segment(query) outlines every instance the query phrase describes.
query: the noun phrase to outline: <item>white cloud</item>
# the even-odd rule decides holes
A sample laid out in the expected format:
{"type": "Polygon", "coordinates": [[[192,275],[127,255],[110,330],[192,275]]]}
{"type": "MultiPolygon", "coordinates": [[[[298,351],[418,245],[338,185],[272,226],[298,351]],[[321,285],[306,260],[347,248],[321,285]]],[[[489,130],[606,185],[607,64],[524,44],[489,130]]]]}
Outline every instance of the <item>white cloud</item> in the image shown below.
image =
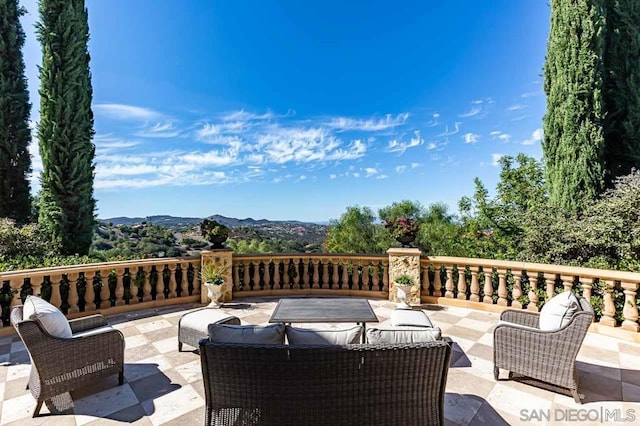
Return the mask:
{"type": "Polygon", "coordinates": [[[216,124],[205,123],[202,127],[195,132],[195,137],[200,140],[209,140],[213,138],[218,138],[218,136],[239,134],[247,131],[249,124],[242,121],[234,121],[216,124]]]}
{"type": "Polygon", "coordinates": [[[400,174],[405,173],[403,172],[407,170],[407,166],[405,165],[400,165],[395,167],[395,171],[400,174]]]}
{"type": "Polygon", "coordinates": [[[387,147],[387,151],[392,152],[397,152],[403,154],[407,149],[415,147],[423,144],[425,140],[420,137],[420,131],[414,131],[415,137],[411,138],[409,142],[404,142],[394,139],[389,142],[387,147]]]}
{"type": "Polygon", "coordinates": [[[482,113],[482,107],[480,106],[472,106],[472,107],[467,113],[461,114],[460,113],[459,117],[464,118],[473,117],[478,115],[482,113]]]}
{"type": "Polygon", "coordinates": [[[478,134],[470,133],[466,133],[464,136],[465,143],[468,144],[475,144],[478,140],[480,136],[478,134]]]}
{"type": "Polygon", "coordinates": [[[376,179],[384,179],[388,178],[388,175],[382,174],[378,175],[377,174],[376,179]]]}
{"type": "Polygon", "coordinates": [[[329,178],[332,180],[336,179],[337,175],[335,174],[331,174],[330,173],[329,178]]]}
{"type": "Polygon", "coordinates": [[[507,108],[508,111],[518,111],[527,108],[527,105],[517,104],[513,105],[512,105],[507,108]]]}
{"type": "Polygon", "coordinates": [[[398,126],[404,125],[409,117],[409,113],[402,113],[394,117],[390,114],[387,114],[384,118],[376,119],[373,118],[364,120],[365,119],[356,119],[344,117],[334,117],[327,123],[324,124],[330,128],[341,131],[377,131],[384,130],[398,126]]]}
{"type": "Polygon", "coordinates": [[[163,123],[158,123],[148,128],[141,129],[135,133],[136,136],[148,138],[174,138],[179,136],[180,134],[179,130],[170,122],[163,123]]]}
{"type": "Polygon", "coordinates": [[[526,98],[538,96],[542,93],[540,91],[536,91],[534,92],[529,92],[523,93],[521,94],[521,98],[526,98]]]}
{"type": "Polygon", "coordinates": [[[375,175],[379,173],[379,171],[375,168],[368,167],[363,169],[365,173],[365,177],[369,177],[375,175]]]}
{"type": "Polygon", "coordinates": [[[451,130],[450,132],[448,125],[446,125],[445,130],[446,131],[438,135],[438,137],[444,137],[454,135],[458,133],[459,131],[459,125],[462,123],[460,122],[455,122],[454,125],[454,130],[451,130]]]}
{"type": "Polygon", "coordinates": [[[360,176],[360,173],[356,172],[351,174],[353,175],[353,176],[357,178],[361,177],[360,176]]]}
{"type": "Polygon", "coordinates": [[[542,128],[538,128],[532,132],[531,138],[526,140],[521,143],[524,145],[532,145],[542,140],[543,136],[543,130],[542,128]]]}
{"type": "Polygon", "coordinates": [[[432,150],[437,148],[438,146],[439,145],[435,142],[429,142],[427,146],[427,150],[432,150]]]}
{"type": "Polygon", "coordinates": [[[473,117],[478,118],[484,118],[488,113],[487,109],[487,105],[495,103],[495,101],[491,98],[487,98],[485,99],[475,100],[471,102],[472,105],[469,111],[465,113],[459,115],[459,117],[465,118],[469,118],[473,117]]]}
{"type": "Polygon", "coordinates": [[[491,165],[494,166],[499,166],[499,161],[504,155],[505,154],[497,153],[493,153],[491,154],[492,160],[491,165]]]}
{"type": "Polygon", "coordinates": [[[269,111],[263,114],[258,114],[247,112],[242,109],[241,110],[230,112],[225,114],[220,118],[224,121],[240,121],[263,120],[269,120],[275,118],[276,116],[273,112],[269,111]]]}
{"type": "Polygon", "coordinates": [[[497,130],[490,132],[490,134],[491,138],[495,140],[496,139],[500,140],[501,142],[508,143],[510,140],[511,136],[508,134],[502,132],[502,131],[497,130]]]}
{"type": "Polygon", "coordinates": [[[97,115],[116,120],[125,121],[159,121],[164,118],[163,114],[148,108],[122,104],[95,104],[92,108],[96,113],[97,115]]]}

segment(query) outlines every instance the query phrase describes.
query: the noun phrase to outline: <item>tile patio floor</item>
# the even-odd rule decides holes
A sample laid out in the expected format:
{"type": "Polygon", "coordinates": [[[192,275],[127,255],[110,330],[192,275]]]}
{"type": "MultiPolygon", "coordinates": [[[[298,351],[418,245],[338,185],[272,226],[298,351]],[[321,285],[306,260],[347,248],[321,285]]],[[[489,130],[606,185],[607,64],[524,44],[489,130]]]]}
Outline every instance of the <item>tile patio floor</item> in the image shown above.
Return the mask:
{"type": "MultiPolygon", "coordinates": [[[[126,339],[125,368],[125,384],[117,387],[117,375],[95,386],[72,394],[74,414],[45,416],[31,419],[36,402],[26,388],[30,367],[28,356],[17,335],[0,338],[0,425],[103,425],[121,423],[131,423],[139,425],[196,425],[204,422],[204,393],[199,356],[193,352],[177,352],[177,326],[180,316],[199,305],[192,304],[153,309],[108,317],[109,322],[124,333],[126,339]]],[[[492,370],[492,329],[498,318],[497,314],[452,307],[423,305],[433,323],[441,327],[445,336],[450,336],[455,344],[446,389],[445,415],[448,425],[546,424],[538,422],[524,422],[522,410],[527,410],[525,416],[531,416],[533,411],[550,413],[552,419],[561,419],[570,409],[621,410],[622,415],[631,411],[640,423],[640,345],[589,333],[578,356],[580,392],[586,396],[582,405],[575,404],[572,398],[514,381],[494,382],[492,370]]],[[[223,309],[240,318],[243,323],[262,324],[267,322],[277,302],[274,298],[240,299],[226,305],[223,309]]],[[[382,300],[370,300],[371,304],[381,322],[377,326],[386,326],[395,304],[382,300]]],[[[551,424],[602,424],[599,418],[594,421],[551,422],[551,424]]]]}

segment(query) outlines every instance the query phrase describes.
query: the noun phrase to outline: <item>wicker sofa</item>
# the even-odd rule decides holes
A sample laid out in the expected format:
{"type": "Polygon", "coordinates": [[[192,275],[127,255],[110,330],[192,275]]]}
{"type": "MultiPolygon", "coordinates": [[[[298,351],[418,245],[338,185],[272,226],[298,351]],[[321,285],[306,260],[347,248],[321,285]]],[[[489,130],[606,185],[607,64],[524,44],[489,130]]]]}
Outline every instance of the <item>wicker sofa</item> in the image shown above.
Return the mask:
{"type": "Polygon", "coordinates": [[[442,340],[420,343],[371,345],[365,344],[330,346],[245,344],[215,343],[203,338],[199,343],[206,398],[205,425],[313,425],[322,424],[345,425],[444,425],[444,395],[451,351],[450,346],[442,340]]]}

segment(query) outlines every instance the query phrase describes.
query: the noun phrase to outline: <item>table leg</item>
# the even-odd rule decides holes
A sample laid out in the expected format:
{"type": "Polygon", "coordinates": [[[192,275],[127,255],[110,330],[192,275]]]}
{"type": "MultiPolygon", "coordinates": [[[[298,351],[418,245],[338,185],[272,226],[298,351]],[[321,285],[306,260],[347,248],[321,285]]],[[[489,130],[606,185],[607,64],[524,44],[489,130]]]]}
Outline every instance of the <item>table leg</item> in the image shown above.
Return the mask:
{"type": "Polygon", "coordinates": [[[361,323],[363,328],[361,339],[361,343],[364,344],[366,343],[366,322],[363,322],[361,323]]]}

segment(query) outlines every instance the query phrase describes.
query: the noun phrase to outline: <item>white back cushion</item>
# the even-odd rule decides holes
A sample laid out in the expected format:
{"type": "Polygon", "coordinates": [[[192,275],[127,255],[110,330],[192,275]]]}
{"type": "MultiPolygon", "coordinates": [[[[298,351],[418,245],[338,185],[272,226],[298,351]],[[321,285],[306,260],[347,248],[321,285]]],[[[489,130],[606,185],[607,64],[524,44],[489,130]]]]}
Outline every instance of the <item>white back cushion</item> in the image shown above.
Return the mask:
{"type": "Polygon", "coordinates": [[[343,345],[360,343],[360,339],[363,331],[363,326],[356,326],[340,329],[322,329],[302,328],[286,326],[286,334],[288,343],[292,345],[343,345]]]}
{"type": "Polygon", "coordinates": [[[23,319],[29,319],[38,321],[47,332],[54,337],[69,338],[73,335],[69,323],[65,316],[58,308],[44,300],[36,296],[28,295],[25,301],[23,309],[23,319]]]}
{"type": "Polygon", "coordinates": [[[539,321],[539,329],[547,331],[556,330],[567,325],[575,313],[583,310],[575,294],[570,291],[566,291],[555,296],[545,303],[540,312],[539,321]]]}
{"type": "Polygon", "coordinates": [[[367,329],[366,335],[368,344],[387,344],[410,343],[417,343],[440,340],[441,338],[441,332],[440,328],[405,327],[401,328],[397,327],[398,328],[381,329],[373,328],[367,329]]]}
{"type": "Polygon", "coordinates": [[[253,325],[238,325],[216,324],[209,324],[208,329],[209,341],[223,343],[237,343],[260,344],[284,344],[284,338],[285,328],[284,324],[274,324],[265,326],[253,325]]]}

